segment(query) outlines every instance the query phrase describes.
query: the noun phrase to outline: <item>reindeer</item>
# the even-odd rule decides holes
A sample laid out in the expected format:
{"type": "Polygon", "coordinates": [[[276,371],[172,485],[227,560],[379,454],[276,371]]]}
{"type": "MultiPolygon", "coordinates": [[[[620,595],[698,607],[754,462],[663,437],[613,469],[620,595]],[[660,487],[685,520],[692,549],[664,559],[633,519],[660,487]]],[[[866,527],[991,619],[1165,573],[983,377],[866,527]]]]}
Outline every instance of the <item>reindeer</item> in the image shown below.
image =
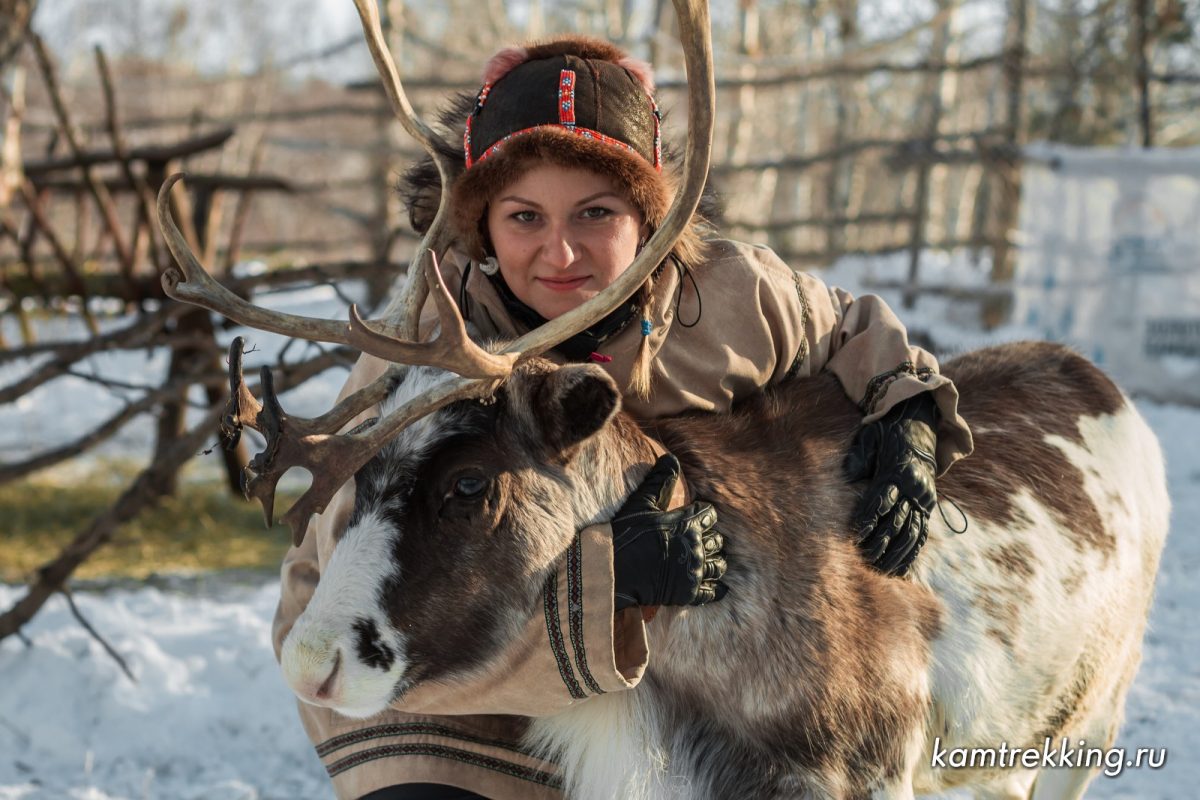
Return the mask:
{"type": "MultiPolygon", "coordinates": [[[[180,267],[163,278],[168,293],[258,328],[348,344],[396,363],[380,379],[312,421],[284,414],[264,368],[261,404],[241,379],[241,342],[232,348],[229,432],[250,425],[268,438],[249,487],[271,519],[275,481],[289,466],[305,465],[315,476],[309,490],[285,516],[297,538],[343,483],[355,479],[355,508],[311,601],[283,644],[282,669],[300,698],[355,716],[370,716],[423,682],[453,679],[485,664],[538,612],[546,572],[574,543],[576,530],[610,518],[664,447],[679,456],[690,492],[715,504],[727,542],[729,595],[711,606],[663,610],[649,625],[652,661],[639,688],[590,699],[530,724],[528,741],[558,762],[572,798],[903,798],[960,787],[994,798],[1081,798],[1095,768],[1041,770],[1035,765],[942,768],[938,753],[961,748],[1042,748],[1047,739],[1107,748],[1115,741],[1126,693],[1135,673],[1169,513],[1162,458],[1156,439],[1128,399],[1094,366],[1065,348],[1038,342],[972,352],[946,364],[976,436],[976,452],[939,481],[940,494],[960,506],[971,527],[963,536],[937,518],[910,579],[887,578],[865,566],[848,534],[855,489],[840,479],[840,463],[861,416],[828,374],[775,386],[726,415],[689,415],[644,428],[621,412],[619,388],[596,365],[555,366],[537,355],[612,310],[665,255],[700,197],[711,135],[712,78],[706,6],[698,0],[676,0],[690,77],[689,146],[685,180],[667,221],[620,280],[588,305],[513,343],[473,343],[424,247],[415,258],[398,323],[363,321],[352,308],[349,325],[264,311],[226,292],[188,251],[160,196],[160,220],[180,267]],[[428,289],[439,311],[441,333],[434,342],[415,342],[416,314],[428,289]],[[378,404],[378,418],[338,434],[356,415],[378,404]]],[[[382,75],[394,77],[372,7],[357,2],[382,75]]],[[[388,94],[406,108],[398,78],[388,94]]],[[[431,141],[406,110],[406,124],[431,141]]]]}

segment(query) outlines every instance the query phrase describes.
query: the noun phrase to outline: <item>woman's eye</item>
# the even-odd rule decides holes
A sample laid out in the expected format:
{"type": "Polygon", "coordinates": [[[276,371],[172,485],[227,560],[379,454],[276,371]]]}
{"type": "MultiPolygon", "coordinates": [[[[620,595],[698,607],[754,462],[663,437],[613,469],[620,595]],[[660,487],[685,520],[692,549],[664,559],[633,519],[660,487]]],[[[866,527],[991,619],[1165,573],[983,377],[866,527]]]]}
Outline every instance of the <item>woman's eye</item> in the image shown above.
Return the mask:
{"type": "Polygon", "coordinates": [[[589,207],[582,212],[582,216],[586,219],[598,219],[603,218],[611,214],[610,209],[603,207],[589,207]]]}
{"type": "Polygon", "coordinates": [[[475,497],[482,493],[487,486],[487,481],[478,477],[467,476],[458,478],[454,485],[454,492],[456,496],[464,498],[470,498],[475,497]]]}
{"type": "Polygon", "coordinates": [[[519,222],[532,222],[536,220],[536,213],[529,210],[522,210],[512,214],[511,218],[519,222]]]}

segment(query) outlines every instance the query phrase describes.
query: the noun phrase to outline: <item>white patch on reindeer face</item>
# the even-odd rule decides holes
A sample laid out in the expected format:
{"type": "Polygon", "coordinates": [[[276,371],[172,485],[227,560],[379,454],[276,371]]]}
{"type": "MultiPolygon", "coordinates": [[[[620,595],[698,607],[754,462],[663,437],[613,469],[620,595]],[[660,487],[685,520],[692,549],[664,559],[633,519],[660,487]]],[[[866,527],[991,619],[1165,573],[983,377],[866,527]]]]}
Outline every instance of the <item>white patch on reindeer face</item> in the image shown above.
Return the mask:
{"type": "Polygon", "coordinates": [[[349,530],[335,548],[313,596],[283,644],[280,663],[288,683],[303,701],[333,708],[347,716],[363,718],[385,709],[407,670],[404,635],[391,626],[382,599],[385,582],[399,575],[397,566],[392,563],[391,552],[396,531],[377,514],[368,514],[349,530]],[[377,633],[376,647],[391,656],[384,667],[368,665],[361,659],[360,630],[366,623],[377,633]]]}
{"type": "MultiPolygon", "coordinates": [[[[388,493],[398,487],[411,487],[411,479],[431,449],[456,429],[445,411],[418,420],[399,433],[381,453],[382,468],[369,470],[364,478],[374,482],[368,495],[374,498],[373,508],[355,508],[354,522],[336,544],[325,566],[313,597],[284,642],[281,660],[286,679],[302,701],[333,708],[350,717],[372,716],[387,707],[408,668],[404,635],[390,624],[385,588],[401,578],[405,566],[394,561],[397,541],[406,534],[388,521],[402,509],[407,497],[388,493]]],[[[383,416],[429,388],[447,374],[433,368],[414,368],[380,410],[383,416]]]]}

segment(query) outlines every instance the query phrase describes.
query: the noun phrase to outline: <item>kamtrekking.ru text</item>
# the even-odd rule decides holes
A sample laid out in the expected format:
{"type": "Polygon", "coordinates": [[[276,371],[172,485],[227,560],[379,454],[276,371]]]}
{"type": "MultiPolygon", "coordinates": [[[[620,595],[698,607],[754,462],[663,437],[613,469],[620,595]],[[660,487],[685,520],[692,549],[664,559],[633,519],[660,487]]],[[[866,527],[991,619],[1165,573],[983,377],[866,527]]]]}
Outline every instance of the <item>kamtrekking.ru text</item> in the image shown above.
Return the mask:
{"type": "Polygon", "coordinates": [[[1067,736],[1056,742],[1051,736],[1044,740],[1042,747],[1012,747],[1002,742],[999,747],[975,748],[944,748],[938,736],[934,742],[931,767],[945,769],[976,768],[1009,768],[1042,769],[1102,768],[1104,776],[1118,777],[1124,769],[1147,767],[1158,770],[1167,763],[1167,748],[1139,748],[1127,752],[1125,748],[1109,748],[1087,747],[1084,739],[1077,740],[1073,747],[1067,736]]]}

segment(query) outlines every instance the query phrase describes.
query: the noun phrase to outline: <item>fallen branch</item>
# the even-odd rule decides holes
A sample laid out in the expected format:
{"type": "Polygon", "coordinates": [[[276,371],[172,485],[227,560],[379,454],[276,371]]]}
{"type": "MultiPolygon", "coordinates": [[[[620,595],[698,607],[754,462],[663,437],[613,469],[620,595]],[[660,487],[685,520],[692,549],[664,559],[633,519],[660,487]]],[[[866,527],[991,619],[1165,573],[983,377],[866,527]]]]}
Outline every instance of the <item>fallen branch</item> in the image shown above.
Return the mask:
{"type": "MultiPolygon", "coordinates": [[[[249,213],[252,191],[246,190],[239,193],[224,260],[224,273],[229,275],[237,261],[240,250],[249,213]]],[[[261,163],[264,151],[264,137],[260,134],[253,148],[249,165],[247,169],[248,177],[253,176],[258,170],[261,163]]]]}
{"type": "Polygon", "coordinates": [[[18,67],[14,73],[12,94],[9,103],[8,115],[4,128],[4,140],[0,145],[0,209],[8,207],[22,180],[20,149],[20,136],[25,107],[25,71],[18,67]]]}
{"type": "Polygon", "coordinates": [[[123,657],[103,638],[82,614],[75,602],[72,594],[68,588],[64,586],[60,589],[60,593],[65,597],[73,616],[80,624],[105,650],[116,662],[128,679],[136,685],[137,680],[132,673],[123,657]]]}
{"type": "Polygon", "coordinates": [[[161,403],[175,398],[195,383],[219,386],[223,376],[214,372],[209,375],[192,374],[153,390],[127,405],[97,427],[80,437],[61,446],[44,451],[22,461],[10,463],[0,463],[0,485],[23,477],[80,455],[112,437],[131,420],[140,415],[149,412],[161,403]]]}
{"type": "MultiPolygon", "coordinates": [[[[292,194],[299,191],[312,192],[311,185],[302,187],[298,190],[294,184],[286,179],[270,174],[238,175],[218,172],[210,173],[194,173],[188,172],[188,186],[193,189],[227,190],[240,192],[255,191],[268,191],[292,194]]],[[[30,180],[36,188],[69,193],[86,188],[85,184],[78,178],[42,174],[33,176],[30,180]]],[[[101,183],[108,192],[120,194],[137,190],[138,184],[145,182],[135,173],[132,183],[128,175],[116,175],[104,179],[101,183]]],[[[366,181],[356,182],[347,182],[345,188],[354,188],[359,185],[366,185],[366,181]]],[[[326,187],[318,185],[318,189],[324,191],[326,187]]]]}
{"type": "MultiPolygon", "coordinates": [[[[83,299],[81,315],[93,335],[99,335],[99,329],[87,306],[88,297],[79,267],[54,230],[41,204],[36,191],[27,179],[21,186],[21,191],[34,226],[45,237],[62,268],[67,275],[74,294],[78,294],[83,299]]],[[[32,264],[29,271],[32,277],[32,264]]]]}
{"type": "Polygon", "coordinates": [[[864,213],[850,216],[840,215],[821,217],[800,217],[762,221],[756,221],[745,219],[726,219],[724,223],[726,227],[747,229],[758,231],[780,232],[802,227],[835,228],[853,225],[881,225],[907,223],[914,217],[912,211],[896,211],[898,212],[864,213]]]}
{"type": "MultiPolygon", "coordinates": [[[[110,389],[122,391],[155,392],[164,387],[149,384],[124,381],[95,374],[72,369],[67,371],[66,375],[110,389]]],[[[214,352],[222,349],[210,338],[206,339],[201,337],[184,337],[172,341],[174,346],[194,349],[203,348],[207,343],[214,352]]],[[[208,408],[210,404],[188,401],[191,407],[203,410],[208,408]]],[[[209,383],[210,379],[205,376],[197,376],[196,382],[206,387],[209,383]]],[[[210,380],[218,385],[220,381],[210,380]]]]}
{"type": "Polygon", "coordinates": [[[887,138],[863,139],[806,156],[789,156],[751,161],[714,164],[710,172],[717,175],[745,172],[760,172],[766,170],[803,171],[819,164],[845,159],[872,150],[891,150],[898,153],[908,152],[916,143],[930,147],[935,143],[968,140],[980,141],[997,136],[1002,132],[998,129],[981,129],[983,130],[944,134],[931,139],[909,138],[887,138]]]}
{"type": "Polygon", "coordinates": [[[184,313],[188,308],[170,302],[153,313],[140,315],[126,327],[83,341],[49,341],[26,347],[0,351],[0,364],[53,352],[73,363],[86,355],[111,349],[134,349],[148,345],[166,322],[184,313]]]}
{"type": "Polygon", "coordinates": [[[98,336],[89,341],[70,343],[43,343],[0,353],[0,363],[20,357],[26,357],[47,352],[56,352],[58,357],[42,366],[27,376],[0,389],[0,404],[12,402],[37,387],[64,374],[75,364],[84,358],[97,352],[113,349],[131,349],[152,344],[155,337],[160,335],[165,320],[183,314],[186,308],[178,308],[175,303],[152,315],[141,318],[135,323],[119,331],[110,334],[98,336]]]}
{"type": "MultiPolygon", "coordinates": [[[[837,251],[827,250],[794,250],[779,248],[776,254],[786,262],[795,265],[803,263],[810,264],[830,264],[839,257],[853,255],[883,255],[906,251],[911,245],[905,240],[880,245],[845,248],[837,251]]],[[[1007,240],[993,236],[981,239],[975,238],[944,239],[927,242],[925,246],[927,250],[949,251],[961,248],[994,248],[1007,240]]]]}

